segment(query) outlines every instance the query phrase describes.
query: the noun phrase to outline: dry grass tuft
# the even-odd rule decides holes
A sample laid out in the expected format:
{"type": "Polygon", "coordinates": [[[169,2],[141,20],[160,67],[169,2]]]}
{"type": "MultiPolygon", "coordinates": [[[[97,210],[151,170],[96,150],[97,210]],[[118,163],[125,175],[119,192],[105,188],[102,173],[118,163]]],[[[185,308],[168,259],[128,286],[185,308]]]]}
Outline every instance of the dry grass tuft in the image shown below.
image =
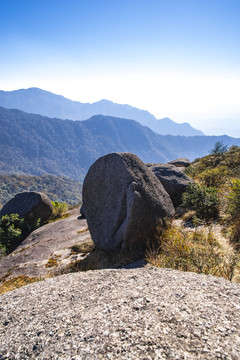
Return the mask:
{"type": "Polygon", "coordinates": [[[192,221],[193,219],[196,215],[196,211],[192,210],[190,210],[183,214],[182,219],[184,221],[192,221]]]}
{"type": "Polygon", "coordinates": [[[232,255],[227,255],[222,252],[219,244],[213,234],[211,228],[205,228],[201,230],[187,231],[179,227],[172,225],[170,225],[166,231],[164,231],[158,239],[158,244],[148,248],[146,252],[146,260],[153,265],[158,267],[171,268],[184,271],[189,271],[217,276],[230,280],[232,280],[235,272],[239,267],[239,255],[235,251],[232,255]]]}
{"type": "MultiPolygon", "coordinates": [[[[85,254],[91,252],[95,247],[94,243],[93,243],[92,239],[89,239],[81,243],[73,245],[71,248],[71,254],[81,253],[85,254]]],[[[82,232],[88,230],[84,229],[86,230],[82,230],[82,232]]]]}

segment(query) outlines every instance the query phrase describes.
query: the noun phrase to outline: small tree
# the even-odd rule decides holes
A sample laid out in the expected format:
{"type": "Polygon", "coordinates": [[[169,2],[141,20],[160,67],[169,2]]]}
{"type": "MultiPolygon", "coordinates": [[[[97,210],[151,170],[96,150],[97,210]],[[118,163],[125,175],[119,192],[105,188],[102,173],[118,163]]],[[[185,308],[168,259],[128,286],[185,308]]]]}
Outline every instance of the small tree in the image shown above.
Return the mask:
{"type": "Polygon", "coordinates": [[[226,152],[228,148],[229,147],[222,142],[224,141],[217,141],[214,145],[214,147],[210,150],[210,154],[222,154],[226,152]]]}

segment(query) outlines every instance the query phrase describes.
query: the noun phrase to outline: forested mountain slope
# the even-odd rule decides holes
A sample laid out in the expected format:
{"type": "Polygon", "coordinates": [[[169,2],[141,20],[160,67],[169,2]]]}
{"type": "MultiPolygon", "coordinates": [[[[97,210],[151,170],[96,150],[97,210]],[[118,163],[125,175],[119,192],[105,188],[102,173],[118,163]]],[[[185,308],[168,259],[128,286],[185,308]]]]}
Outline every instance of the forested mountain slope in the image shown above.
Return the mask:
{"type": "Polygon", "coordinates": [[[66,177],[59,177],[52,175],[33,176],[21,175],[13,175],[7,174],[5,175],[0,175],[0,208],[2,204],[3,205],[17,194],[26,191],[33,191],[44,192],[52,201],[65,202],[68,204],[76,204],[80,202],[82,198],[81,192],[82,190],[82,184],[79,182],[66,177]]]}
{"type": "Polygon", "coordinates": [[[113,152],[131,152],[136,154],[145,162],[167,162],[179,157],[187,157],[191,160],[207,154],[216,141],[222,141],[228,145],[240,145],[240,139],[236,139],[225,136],[220,137],[212,136],[199,136],[191,137],[160,135],[132,120],[121,119],[102,115],[95,116],[85,121],[77,121],[53,119],[38,115],[25,113],[19,110],[10,110],[0,107],[0,174],[15,173],[22,173],[36,175],[51,174],[61,176],[67,176],[74,179],[82,180],[91,164],[99,157],[105,154],[113,152]]]}

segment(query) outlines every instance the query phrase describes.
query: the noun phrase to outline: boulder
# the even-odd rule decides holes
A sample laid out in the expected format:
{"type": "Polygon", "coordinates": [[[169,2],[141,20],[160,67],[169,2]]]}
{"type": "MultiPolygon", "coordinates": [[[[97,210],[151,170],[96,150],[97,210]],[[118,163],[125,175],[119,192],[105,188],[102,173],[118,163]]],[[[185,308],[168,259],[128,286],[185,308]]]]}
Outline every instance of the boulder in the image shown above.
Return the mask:
{"type": "Polygon", "coordinates": [[[186,158],[179,158],[177,159],[169,162],[167,163],[175,166],[178,167],[182,167],[184,168],[189,166],[190,165],[190,161],[186,158]]]}
{"type": "Polygon", "coordinates": [[[169,164],[160,164],[162,163],[154,164],[148,163],[147,166],[155,175],[158,178],[169,195],[175,207],[181,205],[182,201],[182,195],[188,185],[194,181],[189,178],[186,174],[177,167],[173,165],[169,164]]]}
{"type": "Polygon", "coordinates": [[[23,218],[29,221],[33,221],[41,218],[42,222],[48,219],[51,214],[52,214],[53,208],[52,204],[50,200],[46,194],[39,192],[24,192],[18,194],[13,198],[6,203],[0,211],[0,217],[14,213],[14,214],[18,214],[20,218],[23,218]]]}
{"type": "Polygon", "coordinates": [[[84,205],[83,202],[80,208],[80,214],[81,214],[83,218],[85,218],[84,209],[84,205]]]}
{"type": "Polygon", "coordinates": [[[129,153],[112,153],[98,159],[90,168],[84,180],[83,187],[83,192],[84,214],[87,220],[91,236],[96,246],[104,250],[111,250],[141,247],[145,245],[147,239],[153,236],[156,232],[156,227],[160,220],[167,217],[172,217],[175,212],[171,199],[160,182],[152,172],[136,155],[129,153]]]}

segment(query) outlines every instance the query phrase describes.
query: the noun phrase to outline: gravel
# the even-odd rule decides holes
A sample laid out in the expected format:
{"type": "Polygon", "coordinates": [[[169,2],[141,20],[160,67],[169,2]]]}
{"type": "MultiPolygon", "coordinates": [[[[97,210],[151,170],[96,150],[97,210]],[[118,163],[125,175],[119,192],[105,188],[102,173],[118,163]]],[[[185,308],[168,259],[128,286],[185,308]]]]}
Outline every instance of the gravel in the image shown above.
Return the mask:
{"type": "Polygon", "coordinates": [[[175,359],[231,359],[240,360],[240,286],[220,278],[166,269],[145,267],[136,269],[112,269],[91,271],[64,275],[38,282],[5,294],[0,297],[0,359],[122,359],[175,359]]]}

